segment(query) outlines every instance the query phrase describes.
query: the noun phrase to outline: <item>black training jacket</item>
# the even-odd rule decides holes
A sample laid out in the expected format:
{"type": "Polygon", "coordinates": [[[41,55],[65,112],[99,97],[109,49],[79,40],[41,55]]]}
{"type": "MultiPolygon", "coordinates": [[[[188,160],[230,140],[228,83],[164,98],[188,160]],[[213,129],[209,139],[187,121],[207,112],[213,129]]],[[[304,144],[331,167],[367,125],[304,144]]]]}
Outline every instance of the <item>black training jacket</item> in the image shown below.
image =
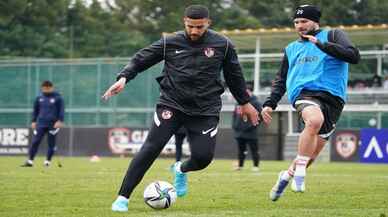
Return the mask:
{"type": "Polygon", "coordinates": [[[208,29],[201,38],[194,42],[190,40],[184,31],[177,32],[171,35],[163,36],[160,40],[137,52],[134,56],[118,75],[118,79],[124,77],[129,81],[133,79],[139,73],[145,70],[159,62],[164,60],[164,66],[161,75],[156,79],[160,86],[161,95],[159,100],[159,104],[165,105],[179,110],[189,115],[195,115],[218,116],[221,109],[221,100],[220,96],[224,91],[224,87],[221,78],[221,71],[223,71],[225,81],[232,94],[239,104],[244,104],[249,102],[249,95],[245,92],[246,88],[245,83],[235,49],[230,40],[216,32],[208,29]]]}
{"type": "MultiPolygon", "coordinates": [[[[318,42],[316,45],[319,49],[328,54],[343,61],[353,64],[357,64],[360,60],[360,55],[358,49],[353,46],[350,40],[347,36],[346,33],[341,30],[337,29],[329,30],[328,42],[324,43],[318,42]]],[[[275,78],[272,82],[272,87],[270,96],[266,100],[263,105],[263,108],[267,106],[275,109],[278,103],[286,91],[286,85],[287,75],[289,67],[288,59],[285,51],[284,54],[281,65],[280,69],[277,74],[275,78]]],[[[332,97],[337,99],[341,104],[345,104],[344,103],[341,98],[334,96],[332,97]]],[[[313,35],[317,34],[322,30],[317,30],[313,35]]],[[[320,92],[325,92],[323,91],[317,91],[320,92]]],[[[330,94],[328,93],[322,93],[325,94],[330,94]]]]}

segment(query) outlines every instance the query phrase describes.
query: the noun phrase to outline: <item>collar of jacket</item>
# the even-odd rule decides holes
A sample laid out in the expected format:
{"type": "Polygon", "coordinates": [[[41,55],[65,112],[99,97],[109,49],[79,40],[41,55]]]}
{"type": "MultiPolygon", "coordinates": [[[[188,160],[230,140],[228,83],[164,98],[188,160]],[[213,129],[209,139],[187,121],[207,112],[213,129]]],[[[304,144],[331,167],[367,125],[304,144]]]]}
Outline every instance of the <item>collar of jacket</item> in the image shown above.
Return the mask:
{"type": "Polygon", "coordinates": [[[50,97],[55,96],[55,93],[54,92],[46,93],[41,92],[42,97],[43,96],[50,97]]]}

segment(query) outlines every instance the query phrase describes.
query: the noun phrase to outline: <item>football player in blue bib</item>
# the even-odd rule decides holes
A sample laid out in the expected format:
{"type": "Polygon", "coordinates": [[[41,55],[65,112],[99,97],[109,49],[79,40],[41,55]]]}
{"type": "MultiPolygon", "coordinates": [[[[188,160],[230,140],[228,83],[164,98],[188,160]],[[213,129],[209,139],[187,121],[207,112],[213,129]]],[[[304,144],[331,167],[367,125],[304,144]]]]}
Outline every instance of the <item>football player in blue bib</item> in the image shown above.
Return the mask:
{"type": "Polygon", "coordinates": [[[293,22],[296,31],[300,38],[287,46],[284,51],[284,55],[280,70],[273,83],[271,94],[264,103],[262,113],[263,121],[268,125],[271,121],[271,112],[275,110],[280,99],[286,92],[290,102],[297,111],[305,125],[298,142],[298,154],[287,171],[281,171],[276,183],[270,192],[270,199],[275,201],[281,196],[289,182],[292,178],[292,190],[296,192],[305,192],[305,184],[306,169],[316,158],[335,129],[335,125],[339,118],[345,103],[348,78],[348,64],[358,64],[360,58],[359,51],[353,45],[345,33],[338,29],[326,30],[319,27],[321,12],[315,5],[302,5],[295,10],[293,22]]]}

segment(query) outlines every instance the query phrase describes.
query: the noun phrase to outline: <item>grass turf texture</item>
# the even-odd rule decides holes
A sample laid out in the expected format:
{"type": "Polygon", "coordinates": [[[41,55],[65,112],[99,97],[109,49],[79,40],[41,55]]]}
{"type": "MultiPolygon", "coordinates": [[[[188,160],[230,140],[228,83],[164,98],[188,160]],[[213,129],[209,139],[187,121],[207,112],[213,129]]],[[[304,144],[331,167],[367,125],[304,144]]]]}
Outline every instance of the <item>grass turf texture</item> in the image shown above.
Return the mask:
{"type": "Polygon", "coordinates": [[[260,173],[251,172],[249,160],[244,171],[232,171],[232,160],[215,160],[206,170],[189,174],[189,194],[184,198],[178,198],[177,202],[169,209],[160,211],[153,210],[144,203],[142,195],[144,187],[151,182],[157,180],[164,180],[172,183],[172,176],[167,168],[173,163],[173,159],[158,159],[135,190],[130,201],[128,213],[112,213],[110,208],[128,165],[129,158],[102,158],[101,162],[92,163],[86,158],[63,158],[63,167],[59,168],[54,164],[49,168],[43,168],[43,158],[38,158],[33,168],[20,168],[25,158],[17,157],[0,157],[0,216],[5,217],[85,216],[101,217],[110,216],[175,216],[179,217],[198,216],[208,217],[217,216],[277,216],[281,217],[292,216],[325,216],[329,217],[340,216],[384,217],[388,215],[388,166],[344,163],[317,163],[309,170],[306,182],[306,192],[302,194],[295,194],[288,188],[282,198],[276,202],[269,201],[268,194],[274,183],[280,170],[287,168],[287,162],[262,161],[260,173]]]}

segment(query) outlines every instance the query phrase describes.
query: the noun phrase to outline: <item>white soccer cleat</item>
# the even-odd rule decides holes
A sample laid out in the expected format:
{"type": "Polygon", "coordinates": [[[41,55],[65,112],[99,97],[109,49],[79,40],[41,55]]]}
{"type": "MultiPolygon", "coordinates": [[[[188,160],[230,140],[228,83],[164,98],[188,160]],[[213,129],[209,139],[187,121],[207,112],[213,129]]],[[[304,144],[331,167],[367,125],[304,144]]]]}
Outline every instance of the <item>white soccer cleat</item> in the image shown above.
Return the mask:
{"type": "Polygon", "coordinates": [[[306,177],[302,176],[294,176],[294,178],[291,184],[291,187],[292,191],[293,191],[297,193],[303,193],[305,190],[305,183],[304,178],[306,177]]]}
{"type": "Polygon", "coordinates": [[[28,160],[22,165],[20,166],[22,167],[33,167],[33,161],[32,160],[28,160]]]}
{"type": "Polygon", "coordinates": [[[289,182],[288,180],[282,178],[283,173],[288,172],[286,171],[281,171],[279,174],[278,179],[276,183],[271,190],[269,196],[272,201],[276,201],[281,197],[289,182]]]}
{"type": "Polygon", "coordinates": [[[44,166],[47,167],[49,167],[51,165],[51,161],[45,160],[44,162],[44,166]]]}

